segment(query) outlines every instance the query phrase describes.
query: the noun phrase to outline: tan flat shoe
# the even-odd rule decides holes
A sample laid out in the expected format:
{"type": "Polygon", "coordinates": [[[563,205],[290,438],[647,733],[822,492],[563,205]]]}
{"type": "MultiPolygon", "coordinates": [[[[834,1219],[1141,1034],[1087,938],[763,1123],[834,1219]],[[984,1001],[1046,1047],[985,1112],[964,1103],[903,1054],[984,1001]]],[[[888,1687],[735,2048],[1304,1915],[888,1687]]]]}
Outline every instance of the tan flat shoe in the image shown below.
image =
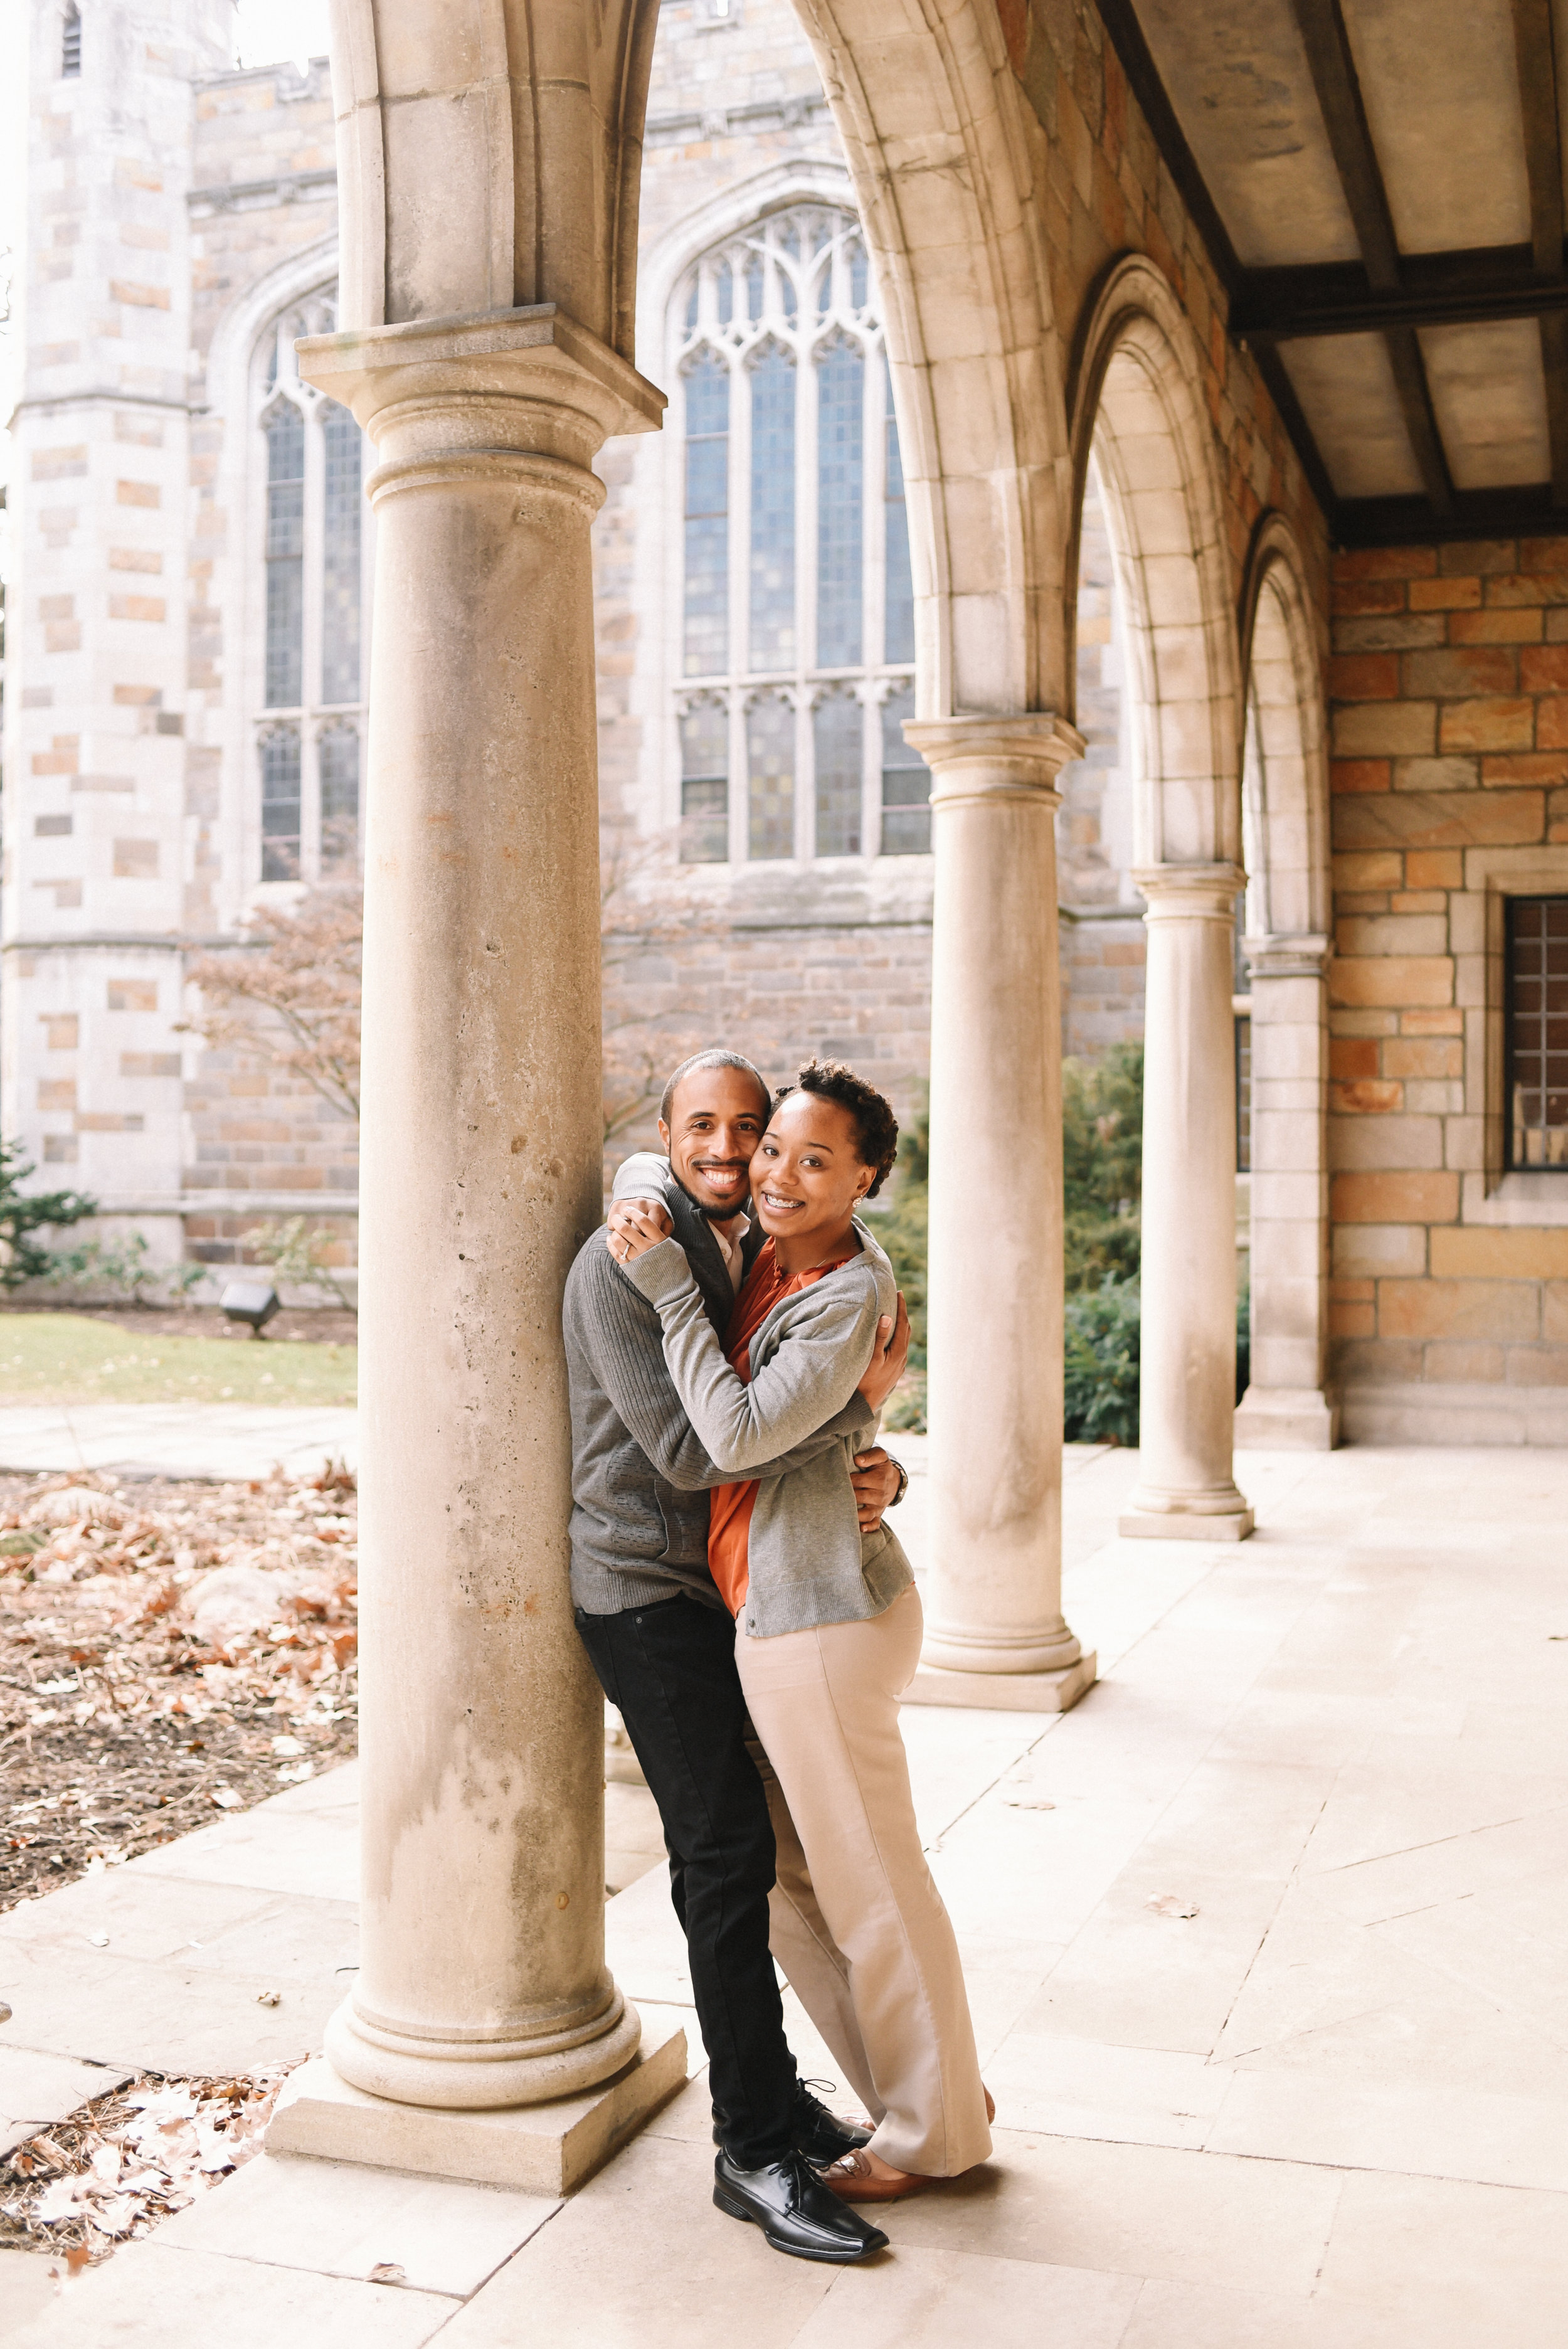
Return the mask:
{"type": "Polygon", "coordinates": [[[940,2181],[920,2174],[897,2172],[889,2168],[880,2176],[863,2149],[857,2149],[846,2155],[820,2174],[824,2182],[841,2199],[852,2203],[886,2203],[903,2199],[927,2189],[940,2181]]]}

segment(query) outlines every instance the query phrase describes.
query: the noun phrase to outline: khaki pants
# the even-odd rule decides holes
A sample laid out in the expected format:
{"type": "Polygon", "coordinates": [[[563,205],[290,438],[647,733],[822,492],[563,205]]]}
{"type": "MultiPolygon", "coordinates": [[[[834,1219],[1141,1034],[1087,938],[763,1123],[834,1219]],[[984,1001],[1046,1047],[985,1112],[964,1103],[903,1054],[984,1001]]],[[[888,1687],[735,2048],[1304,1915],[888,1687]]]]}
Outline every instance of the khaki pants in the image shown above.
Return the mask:
{"type": "Polygon", "coordinates": [[[871,2148],[896,2168],[933,2176],[956,2176],[987,2157],[992,2147],[955,1935],[921,1848],[897,1704],[918,1663],[923,1628],[920,1598],[913,1588],[874,1619],[755,1640],[737,1627],[737,1664],[752,1721],[772,1767],[768,1790],[778,1844],[778,1882],[770,1905],[774,1956],[876,2126],[871,2148]]]}

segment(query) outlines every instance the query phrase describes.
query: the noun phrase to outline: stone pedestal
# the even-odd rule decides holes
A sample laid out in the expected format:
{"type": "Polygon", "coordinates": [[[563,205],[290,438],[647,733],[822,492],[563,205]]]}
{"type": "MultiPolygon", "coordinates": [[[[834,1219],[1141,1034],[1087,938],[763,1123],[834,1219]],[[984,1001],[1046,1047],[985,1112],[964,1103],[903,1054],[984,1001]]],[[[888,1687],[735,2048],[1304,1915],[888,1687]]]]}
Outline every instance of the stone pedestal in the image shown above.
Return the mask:
{"type": "Polygon", "coordinates": [[[656,2109],[686,2084],[686,2042],[683,2027],[666,2023],[645,2032],[636,2056],[614,2077],[575,2097],[498,2110],[437,2110],[412,2105],[395,2105],[347,2084],[325,2057],[315,2058],[290,2077],[280,2098],[265,2139],[269,2155],[298,2154],[498,2186],[546,2197],[567,2195],[586,2180],[656,2109]]]}
{"type": "Polygon", "coordinates": [[[1146,867],[1132,876],[1147,901],[1141,1294],[1140,1481],[1119,1528],[1123,1535],[1208,1540],[1240,1540],[1253,1530],[1253,1514],[1232,1477],[1232,1435],[1235,1404],[1235,1183],[1236,1119],[1233,997],[1233,905],[1244,877],[1233,864],[1146,867]]]}
{"type": "MultiPolygon", "coordinates": [[[[599,981],[596,735],[589,528],[603,492],[589,462],[606,435],[656,424],[663,396],[562,312],[549,306],[383,327],[302,343],[301,375],[353,409],[382,460],[368,486],[378,517],[370,697],[365,967],[361,1463],[364,1842],[362,1971],[325,2035],[332,2071],[374,2104],[355,2106],[360,2160],[378,2127],[406,2144],[410,2107],[459,2116],[579,2097],[634,2063],[640,2028],[603,1962],[603,1701],[573,1626],[568,1593],[569,1427],[559,1304],[572,1255],[600,1217],[599,981]]],[[[334,2151],[340,2140],[323,2119],[314,2145],[304,2106],[290,2126],[294,2150],[334,2151]]]]}
{"type": "Polygon", "coordinates": [[[1339,1411],[1325,1384],[1327,1329],[1326,1002],[1326,936],[1248,936],[1243,943],[1251,972],[1253,1101],[1250,1384],[1235,1413],[1233,1442],[1238,1448],[1327,1450],[1338,1438],[1339,1411]]]}
{"type": "Polygon", "coordinates": [[[1083,751],[1080,737],[1054,713],[913,723],[905,735],[930,764],[935,870],[932,1028],[929,1330],[931,1579],[923,1671],[907,1701],[976,1702],[975,1696],[934,1695],[947,1674],[1006,1690],[989,1702],[1030,1704],[1022,1689],[1050,1679],[1060,1710],[1093,1679],[1093,1668],[1059,1609],[1063,1301],[1059,988],[1054,819],[1059,767],[1083,751]]]}

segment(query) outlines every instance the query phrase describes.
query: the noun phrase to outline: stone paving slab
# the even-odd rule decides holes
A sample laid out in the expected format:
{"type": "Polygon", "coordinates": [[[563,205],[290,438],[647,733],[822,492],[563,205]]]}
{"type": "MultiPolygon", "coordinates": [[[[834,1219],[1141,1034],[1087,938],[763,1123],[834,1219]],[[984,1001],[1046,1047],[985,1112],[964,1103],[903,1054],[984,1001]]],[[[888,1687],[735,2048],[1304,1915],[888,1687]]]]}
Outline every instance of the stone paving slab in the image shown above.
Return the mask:
{"type": "Polygon", "coordinates": [[[280,1464],[291,1475],[316,1473],[327,1460],[344,1460],[352,1470],[357,1467],[357,1412],[350,1407],[300,1408],[189,1403],[0,1407],[0,1470],[23,1473],[92,1470],[225,1481],[266,1477],[280,1464]]]}
{"type": "MultiPolygon", "coordinates": [[[[1263,1521],[1247,1546],[1142,1545],[1113,1537],[1137,1458],[1114,1451],[1072,1465],[1065,1481],[1068,1619],[1102,1654],[1102,1680],[1067,1717],[918,1710],[904,1716],[923,1834],[963,1945],[983,2063],[1001,2111],[995,2161],[975,2176],[888,2212],[889,2255],[842,2274],[782,2261],[711,2207],[709,2115],[680,1935],[656,1866],[607,1906],[608,1960],[631,1999],[688,2033],[692,2081],[589,2185],[544,2220],[504,2198],[318,2161],[264,2162],[30,2319],[31,2284],[0,2307],[4,2349],[65,2349],[158,2339],[159,2349],[448,2340],[465,2349],[558,2337],[583,2349],[822,2348],[840,2338],[942,2349],[968,2337],[1037,2349],[1492,2349],[1568,2339],[1568,2054],[1560,2024],[1568,1951],[1568,1786],[1561,1730],[1568,1672],[1560,1563],[1542,1557],[1542,1526],[1568,1521],[1568,1460],[1469,1451],[1460,1475],[1429,1453],[1243,1456],[1240,1476],[1263,1521]],[[406,2230],[409,2288],[395,2293],[361,2282],[392,2223],[406,2230]]],[[[24,1967],[29,2001],[0,2044],[69,2064],[141,2052],[315,2044],[352,1960],[355,1766],[347,1766],[0,1923],[0,1974],[24,1967]],[[284,2009],[248,2003],[258,1966],[277,1971],[284,2009]]],[[[832,2079],[831,2062],[788,1992],[790,2033],[805,2070],[832,2079]]],[[[902,1529],[922,1566],[918,1516],[902,1529]]]]}

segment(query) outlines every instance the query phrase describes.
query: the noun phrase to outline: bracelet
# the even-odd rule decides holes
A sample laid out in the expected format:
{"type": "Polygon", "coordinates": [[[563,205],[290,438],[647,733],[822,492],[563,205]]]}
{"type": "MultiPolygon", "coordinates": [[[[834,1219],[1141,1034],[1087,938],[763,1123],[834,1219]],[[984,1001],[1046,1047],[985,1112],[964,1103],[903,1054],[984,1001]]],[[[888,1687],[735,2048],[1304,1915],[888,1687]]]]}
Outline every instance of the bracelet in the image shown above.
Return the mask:
{"type": "Polygon", "coordinates": [[[891,1463],[898,1472],[900,1479],[900,1485],[897,1493],[886,1506],[892,1507],[901,1503],[907,1492],[910,1481],[908,1472],[902,1463],[889,1455],[891,1463]]]}

